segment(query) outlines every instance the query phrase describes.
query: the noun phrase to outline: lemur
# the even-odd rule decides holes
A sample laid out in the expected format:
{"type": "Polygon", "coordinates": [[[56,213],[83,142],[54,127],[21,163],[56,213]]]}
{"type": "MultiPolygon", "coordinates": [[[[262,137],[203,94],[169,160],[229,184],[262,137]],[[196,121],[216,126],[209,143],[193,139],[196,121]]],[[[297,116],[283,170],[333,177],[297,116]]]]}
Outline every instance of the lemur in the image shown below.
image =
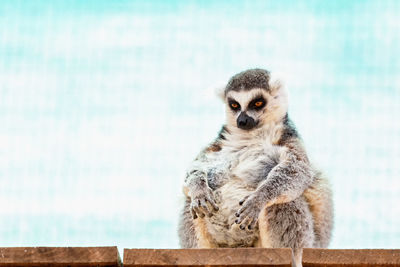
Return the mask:
{"type": "Polygon", "coordinates": [[[186,248],[249,247],[262,247],[269,248],[288,247],[292,249],[292,256],[296,266],[302,266],[302,247],[327,247],[330,240],[333,223],[333,216],[331,192],[329,183],[322,173],[311,165],[297,130],[288,116],[288,102],[287,95],[283,82],[264,69],[250,69],[234,75],[220,93],[226,105],[226,123],[215,140],[199,154],[187,172],[183,189],[186,199],[179,223],[179,235],[181,247],[186,248]]]}

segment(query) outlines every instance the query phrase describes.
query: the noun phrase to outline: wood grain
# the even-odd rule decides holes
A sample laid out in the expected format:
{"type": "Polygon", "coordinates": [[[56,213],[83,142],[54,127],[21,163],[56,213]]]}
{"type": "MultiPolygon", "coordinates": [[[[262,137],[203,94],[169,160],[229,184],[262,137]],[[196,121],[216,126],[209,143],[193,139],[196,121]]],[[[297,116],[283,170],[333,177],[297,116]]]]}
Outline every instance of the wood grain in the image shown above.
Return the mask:
{"type": "MultiPolygon", "coordinates": [[[[240,248],[233,249],[227,248],[220,248],[216,249],[124,249],[124,267],[139,266],[237,266],[291,266],[291,249],[240,248]]],[[[119,255],[116,247],[9,247],[0,249],[0,267],[6,266],[11,267],[19,266],[24,267],[53,266],[57,267],[98,266],[108,267],[121,266],[119,255]]],[[[360,250],[346,249],[304,249],[303,256],[303,267],[347,267],[400,266],[400,250],[378,249],[364,249],[360,250]]]]}
{"type": "Polygon", "coordinates": [[[400,266],[400,250],[378,249],[363,249],[359,250],[347,249],[303,249],[303,267],[310,267],[324,266],[328,267],[351,266],[357,267],[372,266],[400,266]]]}
{"type": "Polygon", "coordinates": [[[6,247],[4,248],[0,248],[0,267],[6,266],[10,267],[15,266],[27,266],[31,267],[42,266],[55,266],[59,267],[68,266],[98,266],[109,267],[120,266],[120,258],[118,252],[117,247],[6,247]]]}
{"type": "Polygon", "coordinates": [[[139,266],[224,266],[291,266],[291,250],[286,248],[278,249],[248,248],[238,248],[232,249],[226,248],[220,248],[216,249],[124,249],[124,267],[139,266]]]}

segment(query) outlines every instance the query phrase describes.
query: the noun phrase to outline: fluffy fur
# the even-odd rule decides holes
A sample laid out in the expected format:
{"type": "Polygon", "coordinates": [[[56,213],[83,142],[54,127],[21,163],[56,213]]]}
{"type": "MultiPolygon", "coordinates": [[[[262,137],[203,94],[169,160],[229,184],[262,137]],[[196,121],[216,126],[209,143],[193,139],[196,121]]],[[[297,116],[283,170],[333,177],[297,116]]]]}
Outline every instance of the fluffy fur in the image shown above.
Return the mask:
{"type": "Polygon", "coordinates": [[[226,122],[215,141],[202,151],[188,170],[184,186],[186,199],[180,221],[179,234],[182,248],[239,247],[292,247],[295,265],[301,266],[302,247],[327,247],[330,239],[333,219],[331,193],[328,181],[310,163],[299,136],[287,113],[287,94],[281,80],[273,78],[267,70],[254,69],[239,73],[231,78],[223,92],[223,98],[226,104],[226,122]],[[237,120],[241,112],[256,122],[255,128],[244,130],[238,127],[237,120]],[[261,110],[250,107],[253,99],[261,97],[266,103],[261,110]],[[230,108],[228,99],[236,101],[240,106],[240,110],[230,108]]]}

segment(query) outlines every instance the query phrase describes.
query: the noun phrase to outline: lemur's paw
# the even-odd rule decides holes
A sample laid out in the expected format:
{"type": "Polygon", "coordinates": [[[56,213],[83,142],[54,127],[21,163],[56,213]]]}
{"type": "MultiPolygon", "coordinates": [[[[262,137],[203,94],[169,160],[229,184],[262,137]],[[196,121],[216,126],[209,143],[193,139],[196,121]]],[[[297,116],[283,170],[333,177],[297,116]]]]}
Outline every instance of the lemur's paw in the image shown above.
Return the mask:
{"type": "Polygon", "coordinates": [[[212,190],[209,188],[205,188],[203,189],[197,190],[191,194],[191,207],[190,205],[191,212],[193,219],[199,218],[197,217],[203,218],[206,216],[210,217],[214,214],[212,213],[219,210],[218,206],[216,204],[212,190]]]}
{"type": "Polygon", "coordinates": [[[235,221],[235,223],[240,225],[240,229],[244,230],[245,229],[251,230],[255,228],[257,223],[259,214],[260,214],[263,203],[256,195],[251,195],[246,197],[238,203],[242,206],[235,214],[235,216],[238,217],[235,221]]]}

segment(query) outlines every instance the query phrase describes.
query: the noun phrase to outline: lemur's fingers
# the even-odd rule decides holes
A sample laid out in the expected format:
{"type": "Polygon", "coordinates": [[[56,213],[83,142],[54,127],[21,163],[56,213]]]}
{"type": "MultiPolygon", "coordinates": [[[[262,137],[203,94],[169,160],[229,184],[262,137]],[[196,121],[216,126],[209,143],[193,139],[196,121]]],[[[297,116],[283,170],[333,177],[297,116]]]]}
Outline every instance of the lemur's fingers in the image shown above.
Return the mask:
{"type": "Polygon", "coordinates": [[[240,225],[240,229],[242,230],[246,229],[249,224],[251,223],[252,219],[248,217],[246,217],[240,225]]]}
{"type": "Polygon", "coordinates": [[[192,202],[191,207],[193,211],[194,209],[194,211],[198,217],[203,218],[205,217],[205,215],[200,208],[200,200],[196,200],[192,202]]]}
{"type": "Polygon", "coordinates": [[[209,202],[207,198],[204,199],[205,205],[205,207],[203,207],[207,210],[207,214],[206,214],[208,217],[212,217],[213,215],[213,208],[211,204],[209,202]]]}
{"type": "Polygon", "coordinates": [[[249,196],[246,196],[246,197],[242,199],[239,203],[239,205],[243,205],[243,203],[247,200],[249,196]]]}
{"type": "Polygon", "coordinates": [[[246,210],[248,206],[244,205],[246,206],[242,206],[235,214],[236,217],[242,216],[240,215],[246,210]]]}
{"type": "Polygon", "coordinates": [[[251,230],[253,230],[256,226],[258,220],[257,219],[253,219],[253,221],[248,225],[248,229],[251,230]]]}
{"type": "Polygon", "coordinates": [[[200,200],[199,201],[199,208],[202,212],[204,214],[208,216],[209,217],[213,216],[212,215],[206,202],[206,199],[202,199],[200,200]]]}
{"type": "Polygon", "coordinates": [[[214,211],[218,211],[219,209],[219,208],[213,199],[209,197],[206,197],[206,201],[211,205],[214,210],[214,211]]]}
{"type": "Polygon", "coordinates": [[[193,210],[195,209],[190,209],[192,216],[193,219],[197,219],[198,217],[195,211],[193,210]]]}
{"type": "Polygon", "coordinates": [[[205,216],[204,212],[200,209],[200,208],[199,206],[196,210],[196,214],[201,218],[204,218],[205,216]]]}
{"type": "Polygon", "coordinates": [[[238,224],[242,224],[243,222],[247,217],[247,215],[243,214],[242,215],[234,221],[236,222],[234,223],[238,224]]]}
{"type": "Polygon", "coordinates": [[[197,203],[196,208],[196,212],[200,218],[204,218],[205,216],[205,215],[204,211],[202,207],[201,200],[199,199],[200,200],[196,201],[197,203]]]}
{"type": "Polygon", "coordinates": [[[241,224],[246,217],[247,217],[248,213],[249,212],[245,211],[240,212],[240,211],[235,214],[238,218],[235,221],[236,224],[241,224]]]}

